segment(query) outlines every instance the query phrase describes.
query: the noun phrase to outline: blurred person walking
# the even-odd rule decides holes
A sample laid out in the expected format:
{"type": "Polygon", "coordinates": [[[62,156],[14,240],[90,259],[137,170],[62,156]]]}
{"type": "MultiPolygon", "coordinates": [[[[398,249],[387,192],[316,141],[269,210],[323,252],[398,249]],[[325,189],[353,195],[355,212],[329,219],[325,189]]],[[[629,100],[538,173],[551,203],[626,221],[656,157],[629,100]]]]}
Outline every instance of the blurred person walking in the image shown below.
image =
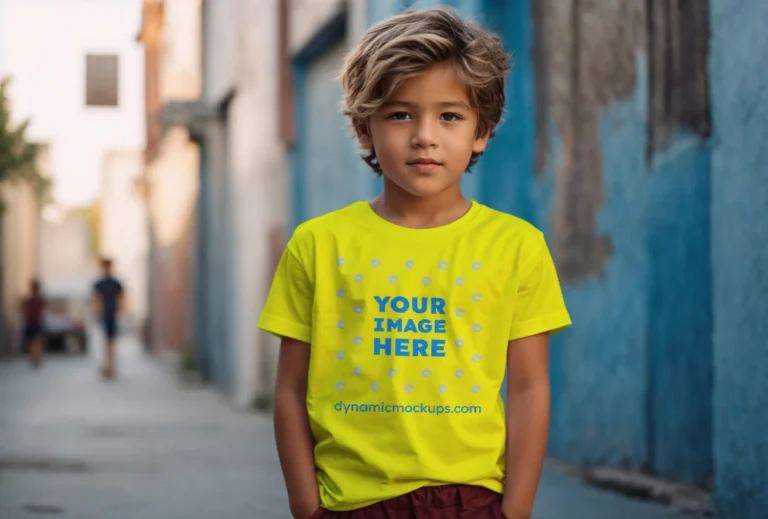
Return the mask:
{"type": "Polygon", "coordinates": [[[93,289],[95,313],[99,318],[104,331],[106,340],[104,362],[101,373],[106,380],[114,379],[116,370],[115,345],[118,334],[118,315],[122,311],[124,302],[124,290],[122,284],[112,275],[112,259],[102,258],[101,262],[102,276],[94,285],[93,289]]]}
{"type": "Polygon", "coordinates": [[[30,361],[33,367],[38,368],[43,361],[44,353],[44,319],[45,301],[42,295],[40,283],[37,279],[30,280],[30,294],[21,302],[21,310],[24,323],[23,332],[23,342],[29,353],[30,361]]]}

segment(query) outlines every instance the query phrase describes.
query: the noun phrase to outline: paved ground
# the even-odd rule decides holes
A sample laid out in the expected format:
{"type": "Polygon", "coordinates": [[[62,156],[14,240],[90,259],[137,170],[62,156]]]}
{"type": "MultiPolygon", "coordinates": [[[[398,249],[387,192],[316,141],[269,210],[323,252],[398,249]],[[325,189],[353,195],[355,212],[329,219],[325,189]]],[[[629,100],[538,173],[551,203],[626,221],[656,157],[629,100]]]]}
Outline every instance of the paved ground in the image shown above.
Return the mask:
{"type": "MultiPolygon", "coordinates": [[[[0,363],[0,518],[10,519],[52,516],[77,519],[290,519],[274,446],[270,419],[235,409],[213,390],[183,388],[165,366],[144,357],[136,343],[126,339],[121,345],[122,377],[114,383],[102,383],[96,375],[97,359],[91,357],[53,358],[38,372],[21,361],[0,363]]],[[[549,469],[542,480],[535,519],[670,519],[677,517],[657,506],[628,500],[620,496],[586,487],[549,469]]]]}

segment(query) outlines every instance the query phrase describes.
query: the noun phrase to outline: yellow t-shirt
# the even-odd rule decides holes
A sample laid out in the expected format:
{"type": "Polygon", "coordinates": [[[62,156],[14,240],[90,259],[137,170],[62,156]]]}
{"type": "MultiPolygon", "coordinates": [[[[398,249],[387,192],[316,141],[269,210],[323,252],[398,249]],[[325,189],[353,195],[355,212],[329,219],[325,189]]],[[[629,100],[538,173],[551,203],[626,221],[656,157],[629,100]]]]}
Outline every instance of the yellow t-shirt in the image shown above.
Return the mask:
{"type": "Polygon", "coordinates": [[[395,225],[378,216],[367,202],[360,202],[304,223],[296,229],[282,257],[259,324],[263,331],[311,343],[307,406],[315,442],[315,460],[322,507],[336,511],[356,509],[430,485],[471,483],[502,493],[505,463],[505,412],[500,391],[505,373],[508,341],[566,327],[570,322],[554,267],[542,233],[524,221],[474,202],[465,216],[445,226],[431,229],[412,229],[395,225]]]}

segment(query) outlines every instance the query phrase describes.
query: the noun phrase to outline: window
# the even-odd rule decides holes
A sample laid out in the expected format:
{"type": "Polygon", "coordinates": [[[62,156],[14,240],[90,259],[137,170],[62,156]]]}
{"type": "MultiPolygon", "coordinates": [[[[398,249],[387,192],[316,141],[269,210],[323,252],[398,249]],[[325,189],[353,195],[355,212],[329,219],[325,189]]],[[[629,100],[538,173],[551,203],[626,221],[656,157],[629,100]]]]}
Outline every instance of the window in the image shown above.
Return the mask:
{"type": "Polygon", "coordinates": [[[114,107],[118,106],[118,76],[119,64],[117,55],[86,55],[86,106],[91,106],[114,107]]]}

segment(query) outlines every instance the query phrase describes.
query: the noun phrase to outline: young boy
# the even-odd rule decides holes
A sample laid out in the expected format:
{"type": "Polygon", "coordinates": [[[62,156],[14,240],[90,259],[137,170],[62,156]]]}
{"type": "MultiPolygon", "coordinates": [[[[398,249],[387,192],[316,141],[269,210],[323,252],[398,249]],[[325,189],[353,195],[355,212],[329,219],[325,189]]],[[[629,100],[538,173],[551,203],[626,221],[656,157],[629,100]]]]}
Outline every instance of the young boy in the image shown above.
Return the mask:
{"type": "Polygon", "coordinates": [[[407,12],[372,26],[346,60],[342,80],[346,92],[344,109],[366,154],[364,159],[384,180],[383,193],[371,202],[359,202],[298,226],[281,258],[259,327],[282,338],[276,387],[275,434],[292,513],[296,519],[325,518],[521,519],[530,517],[545,453],[549,416],[548,335],[571,324],[543,234],[526,222],[462,197],[460,178],[484,150],[502,114],[508,58],[496,37],[442,9],[407,12]],[[506,368],[508,375],[505,410],[501,390],[506,368]]]}
{"type": "Polygon", "coordinates": [[[108,258],[101,258],[102,277],[93,285],[94,312],[99,318],[105,334],[105,349],[104,364],[101,370],[102,377],[107,380],[113,380],[116,375],[116,358],[115,345],[118,334],[118,316],[124,305],[124,290],[122,285],[112,274],[112,260],[108,258]]]}

